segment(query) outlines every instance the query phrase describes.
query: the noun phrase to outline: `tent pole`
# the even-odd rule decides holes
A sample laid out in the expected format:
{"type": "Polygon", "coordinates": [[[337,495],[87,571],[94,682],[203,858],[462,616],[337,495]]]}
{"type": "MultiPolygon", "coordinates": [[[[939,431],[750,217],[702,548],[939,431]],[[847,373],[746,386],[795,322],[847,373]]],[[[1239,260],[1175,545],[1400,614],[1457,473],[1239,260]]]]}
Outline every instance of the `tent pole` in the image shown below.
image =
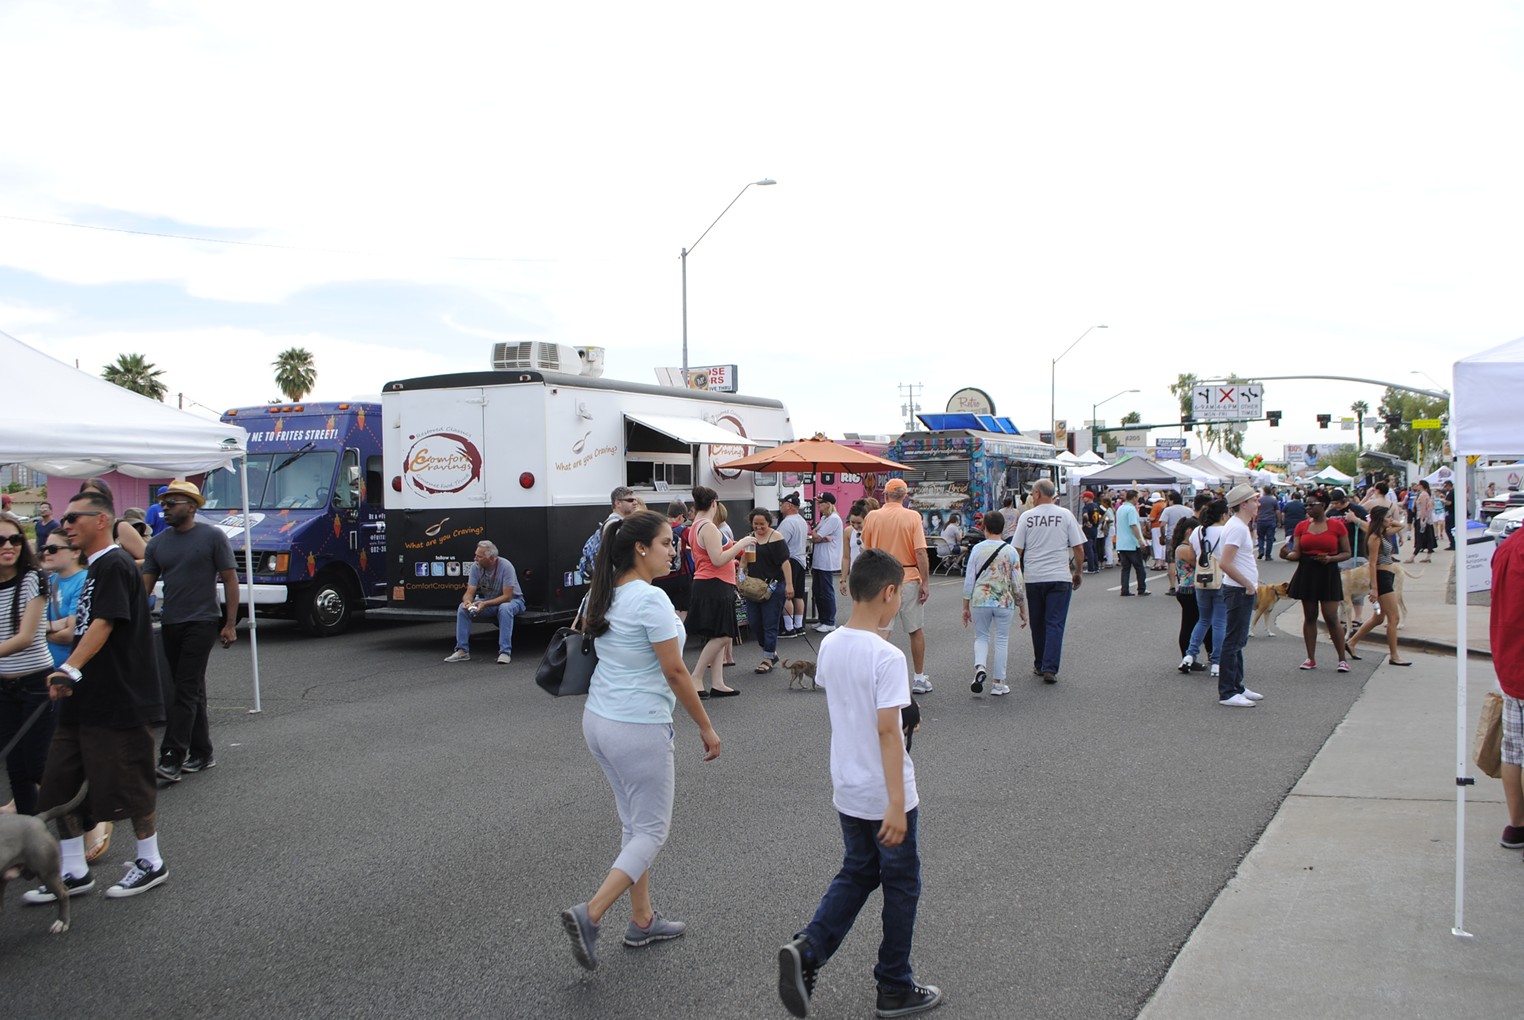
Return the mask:
{"type": "Polygon", "coordinates": [[[248,596],[247,600],[253,677],[253,704],[250,714],[262,713],[260,694],[260,678],[257,639],[257,614],[254,599],[254,579],[251,516],[247,470],[247,451],[239,458],[241,487],[243,498],[243,525],[245,544],[245,564],[248,580],[248,596]]]}
{"type": "MultiPolygon", "coordinates": [[[[1469,537],[1468,495],[1465,470],[1455,472],[1455,501],[1461,512],[1456,519],[1462,533],[1458,543],[1455,565],[1456,639],[1457,671],[1456,710],[1456,810],[1455,897],[1453,935],[1468,940],[1473,935],[1464,928],[1465,856],[1465,824],[1466,786],[1475,781],[1470,776],[1467,749],[1468,584],[1467,556],[1469,537]]],[[[1457,419],[1455,401],[1459,394],[1453,390],[1450,412],[1452,448],[1458,460],[1463,460],[1467,452],[1455,448],[1453,433],[1457,419]]]]}

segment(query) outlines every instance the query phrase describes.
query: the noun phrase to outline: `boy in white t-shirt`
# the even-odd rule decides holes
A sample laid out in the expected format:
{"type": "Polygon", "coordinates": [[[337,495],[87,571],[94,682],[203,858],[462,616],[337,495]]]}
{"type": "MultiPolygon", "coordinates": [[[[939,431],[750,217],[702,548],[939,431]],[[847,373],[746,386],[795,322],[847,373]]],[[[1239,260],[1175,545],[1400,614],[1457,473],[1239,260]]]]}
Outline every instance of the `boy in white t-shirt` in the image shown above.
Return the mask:
{"type": "Polygon", "coordinates": [[[910,950],[920,891],[920,866],[917,835],[918,805],[913,764],[907,752],[903,727],[912,730],[919,717],[909,693],[904,654],[883,638],[900,609],[904,567],[883,549],[865,548],[850,570],[849,588],[853,604],[849,622],[822,640],[817,661],[817,682],[826,690],[831,729],[831,767],[833,794],[845,845],[844,864],[831,882],[810,924],[779,951],[779,995],[792,1015],[806,1018],[817,972],[839,948],[871,893],[882,886],[884,930],[874,974],[877,984],[877,1016],[896,1017],[930,1009],[942,1002],[939,988],[916,983],[910,964],[910,950]]]}

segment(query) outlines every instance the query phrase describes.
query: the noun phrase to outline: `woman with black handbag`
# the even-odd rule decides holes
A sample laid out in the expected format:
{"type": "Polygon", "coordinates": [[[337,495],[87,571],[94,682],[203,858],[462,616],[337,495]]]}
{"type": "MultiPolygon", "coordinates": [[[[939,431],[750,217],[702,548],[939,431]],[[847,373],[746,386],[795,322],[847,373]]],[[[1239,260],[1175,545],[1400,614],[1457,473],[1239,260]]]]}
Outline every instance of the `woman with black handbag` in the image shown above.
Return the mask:
{"type": "Polygon", "coordinates": [[[632,916],[623,938],[625,945],[638,947],[684,935],[686,924],[661,917],[652,907],[649,874],[652,861],[666,840],[672,817],[675,783],[673,709],[679,702],[698,727],[707,762],[720,755],[720,744],[681,655],[686,633],[668,597],[651,583],[668,572],[673,551],[672,528],[660,514],[644,511],[610,523],[604,532],[589,593],[585,627],[595,638],[598,657],[583,717],[583,737],[613,789],[622,829],[621,850],[608,874],[591,899],[561,912],[576,961],[588,970],[596,969],[599,926],[606,912],[628,890],[632,916]]]}
{"type": "Polygon", "coordinates": [[[770,596],[764,601],[755,601],[747,596],[745,605],[749,628],[756,636],[764,658],[753,672],[760,674],[770,673],[780,660],[776,648],[785,600],[793,598],[799,579],[794,578],[787,542],[783,535],[772,527],[772,518],[769,511],[759,508],[752,510],[750,522],[756,542],[755,550],[746,552],[746,571],[747,577],[767,583],[770,596]]]}

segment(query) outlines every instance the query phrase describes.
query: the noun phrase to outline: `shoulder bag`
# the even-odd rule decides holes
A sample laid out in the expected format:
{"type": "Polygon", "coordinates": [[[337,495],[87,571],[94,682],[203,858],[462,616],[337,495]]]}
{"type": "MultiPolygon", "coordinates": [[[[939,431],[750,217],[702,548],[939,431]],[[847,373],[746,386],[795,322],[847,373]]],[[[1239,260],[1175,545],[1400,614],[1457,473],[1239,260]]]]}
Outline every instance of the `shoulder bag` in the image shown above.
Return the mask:
{"type": "Polygon", "coordinates": [[[585,598],[571,626],[557,629],[536,669],[535,681],[539,687],[555,697],[586,695],[598,660],[593,636],[583,631],[580,626],[587,603],[585,598]]]}
{"type": "Polygon", "coordinates": [[[1195,586],[1200,590],[1217,590],[1222,587],[1223,579],[1220,557],[1214,554],[1213,549],[1205,533],[1206,529],[1202,528],[1199,544],[1200,548],[1197,558],[1195,586]]]}

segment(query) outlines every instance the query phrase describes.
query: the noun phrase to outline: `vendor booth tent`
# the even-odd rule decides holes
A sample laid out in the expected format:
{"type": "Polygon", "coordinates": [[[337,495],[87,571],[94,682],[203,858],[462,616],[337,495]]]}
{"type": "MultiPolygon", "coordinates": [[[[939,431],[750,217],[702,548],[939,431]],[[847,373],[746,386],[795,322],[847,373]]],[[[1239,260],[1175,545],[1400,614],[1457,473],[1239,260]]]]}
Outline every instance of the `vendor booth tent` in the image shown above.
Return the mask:
{"type": "MultiPolygon", "coordinates": [[[[1451,447],[1458,462],[1468,456],[1507,456],[1524,449],[1524,427],[1516,417],[1517,395],[1524,390],[1524,337],[1454,363],[1450,415],[1451,447]]],[[[1465,783],[1469,780],[1467,699],[1468,631],[1467,609],[1466,521],[1457,521],[1462,537],[1456,561],[1457,666],[1455,903],[1453,935],[1470,937],[1464,926],[1465,783]]],[[[1455,472],[1455,506],[1467,507],[1466,472],[1455,472]]]]}
{"type": "MultiPolygon", "coordinates": [[[[50,475],[79,479],[115,470],[139,478],[194,474],[243,463],[247,434],[241,427],[195,416],[133,392],[54,359],[0,331],[0,357],[10,378],[27,381],[25,386],[13,386],[0,410],[0,464],[21,463],[50,475]]],[[[255,616],[249,612],[255,712],[260,708],[255,616]]],[[[248,505],[244,507],[246,564],[249,569],[248,505]]]]}
{"type": "Polygon", "coordinates": [[[1103,468],[1075,470],[1086,487],[1107,486],[1118,488],[1165,485],[1172,486],[1179,484],[1179,477],[1153,460],[1141,457],[1133,457],[1103,468]]]}

